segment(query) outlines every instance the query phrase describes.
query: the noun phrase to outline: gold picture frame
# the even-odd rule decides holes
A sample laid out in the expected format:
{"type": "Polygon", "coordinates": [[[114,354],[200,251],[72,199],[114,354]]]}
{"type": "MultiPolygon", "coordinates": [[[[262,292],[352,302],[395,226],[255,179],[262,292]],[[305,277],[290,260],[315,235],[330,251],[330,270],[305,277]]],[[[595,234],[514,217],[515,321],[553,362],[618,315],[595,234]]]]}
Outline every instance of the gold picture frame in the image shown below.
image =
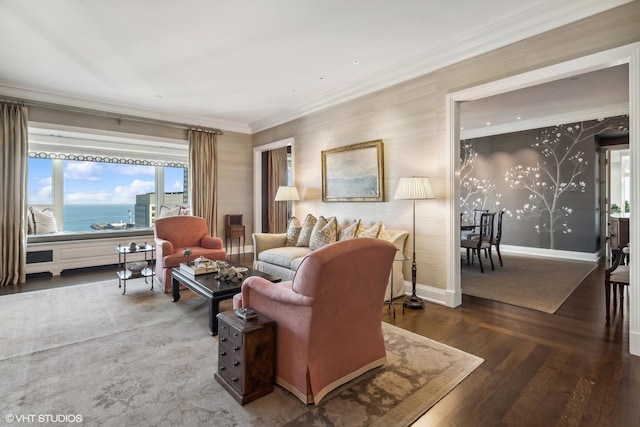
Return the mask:
{"type": "Polygon", "coordinates": [[[384,156],[382,139],[365,142],[322,151],[322,202],[379,202],[384,201],[384,156]]]}

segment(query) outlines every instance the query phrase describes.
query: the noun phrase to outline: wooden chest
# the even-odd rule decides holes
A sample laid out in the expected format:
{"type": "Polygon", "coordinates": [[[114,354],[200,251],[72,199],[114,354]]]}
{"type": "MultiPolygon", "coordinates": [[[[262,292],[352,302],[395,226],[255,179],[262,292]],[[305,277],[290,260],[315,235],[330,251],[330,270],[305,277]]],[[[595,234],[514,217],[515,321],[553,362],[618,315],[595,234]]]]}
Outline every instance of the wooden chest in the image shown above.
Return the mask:
{"type": "Polygon", "coordinates": [[[242,405],[248,403],[273,391],[273,384],[275,364],[275,322],[261,314],[254,320],[244,321],[236,317],[235,312],[232,310],[217,314],[219,323],[218,328],[219,345],[218,352],[218,369],[214,376],[219,383],[242,405]]]}

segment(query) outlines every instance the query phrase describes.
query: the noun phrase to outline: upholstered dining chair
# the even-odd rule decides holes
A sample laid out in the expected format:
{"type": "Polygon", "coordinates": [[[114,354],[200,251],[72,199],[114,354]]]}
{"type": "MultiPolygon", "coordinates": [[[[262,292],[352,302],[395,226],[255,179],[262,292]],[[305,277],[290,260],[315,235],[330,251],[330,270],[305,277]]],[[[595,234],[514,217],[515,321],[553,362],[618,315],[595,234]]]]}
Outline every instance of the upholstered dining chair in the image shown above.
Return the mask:
{"type": "Polygon", "coordinates": [[[625,255],[622,249],[612,249],[612,264],[610,268],[606,269],[605,274],[605,293],[606,315],[606,321],[609,322],[610,316],[610,303],[611,293],[613,290],[613,302],[614,308],[617,304],[617,299],[616,294],[619,293],[620,305],[620,310],[622,315],[624,308],[624,296],[625,286],[630,286],[629,271],[629,266],[621,263],[625,255]]]}
{"type": "Polygon", "coordinates": [[[276,383],[288,390],[305,403],[319,403],[330,391],[372,369],[386,363],[385,343],[382,333],[382,307],[396,249],[395,245],[385,239],[361,238],[335,242],[313,251],[304,258],[291,281],[274,283],[259,277],[249,277],[243,282],[241,294],[234,296],[234,308],[250,307],[274,320],[277,326],[276,353],[276,383]]]}
{"type": "MultiPolygon", "coordinates": [[[[496,249],[499,259],[500,265],[502,268],[503,263],[500,251],[500,245],[502,233],[502,219],[505,212],[506,211],[502,211],[498,213],[497,226],[495,230],[494,237],[491,243],[496,249]]],[[[467,239],[477,239],[479,235],[478,233],[471,233],[467,235],[467,239]]],[[[486,247],[484,250],[485,254],[485,258],[488,258],[488,250],[486,247]]],[[[473,261],[473,254],[472,259],[473,261]]]]}
{"type": "Polygon", "coordinates": [[[200,256],[213,260],[226,260],[226,252],[223,248],[223,243],[220,238],[209,235],[208,227],[205,219],[197,216],[178,215],[160,218],[156,219],[155,224],[156,264],[155,269],[156,279],[163,286],[166,293],[171,292],[171,270],[175,267],[179,267],[180,263],[190,261],[200,256]],[[191,256],[185,256],[183,252],[185,248],[191,249],[191,256]]]}
{"type": "Polygon", "coordinates": [[[471,235],[468,238],[461,240],[461,247],[466,248],[467,264],[471,264],[471,260],[477,255],[480,266],[481,272],[484,273],[484,268],[482,263],[481,254],[482,250],[487,250],[491,265],[492,270],[495,269],[492,257],[492,253],[491,249],[494,241],[494,224],[495,212],[490,213],[482,213],[480,219],[478,227],[479,231],[476,237],[471,235]]]}

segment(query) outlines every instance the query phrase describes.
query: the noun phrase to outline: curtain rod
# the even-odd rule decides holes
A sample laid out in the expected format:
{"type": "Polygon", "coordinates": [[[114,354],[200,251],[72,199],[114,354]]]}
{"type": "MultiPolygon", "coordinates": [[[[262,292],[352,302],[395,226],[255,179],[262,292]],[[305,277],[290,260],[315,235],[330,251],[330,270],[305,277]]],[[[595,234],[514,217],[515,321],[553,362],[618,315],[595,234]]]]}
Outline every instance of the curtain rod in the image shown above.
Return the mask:
{"type": "Polygon", "coordinates": [[[96,116],[100,116],[119,120],[135,121],[144,123],[157,124],[180,129],[201,131],[213,133],[217,135],[224,135],[223,131],[215,128],[209,128],[198,125],[194,125],[175,122],[157,119],[153,119],[123,114],[119,114],[84,108],[63,105],[38,101],[22,100],[9,97],[1,97],[0,102],[19,104],[22,106],[40,107],[60,110],[88,114],[96,116]]]}

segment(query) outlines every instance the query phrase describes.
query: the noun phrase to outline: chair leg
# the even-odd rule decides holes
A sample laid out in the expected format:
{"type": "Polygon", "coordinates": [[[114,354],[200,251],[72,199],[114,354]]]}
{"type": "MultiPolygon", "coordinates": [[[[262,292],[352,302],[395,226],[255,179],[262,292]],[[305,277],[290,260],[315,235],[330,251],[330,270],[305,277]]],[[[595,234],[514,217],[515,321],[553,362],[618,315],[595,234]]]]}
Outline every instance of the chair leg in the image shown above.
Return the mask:
{"type": "Polygon", "coordinates": [[[477,250],[478,254],[478,258],[480,266],[481,272],[482,273],[484,273],[484,270],[482,262],[481,254],[479,249],[477,250]]]}
{"type": "Polygon", "coordinates": [[[466,248],[467,265],[470,265],[470,248],[466,248]]]}
{"type": "Polygon", "coordinates": [[[494,270],[495,270],[494,263],[493,261],[491,247],[488,248],[484,250],[487,251],[488,251],[489,257],[491,264],[491,269],[494,270]]]}
{"type": "Polygon", "coordinates": [[[497,252],[501,268],[502,266],[503,268],[503,263],[499,247],[499,243],[497,246],[496,244],[496,252],[497,252]]]}
{"type": "Polygon", "coordinates": [[[624,313],[624,294],[625,288],[624,290],[624,285],[620,284],[618,284],[619,295],[620,303],[620,312],[622,317],[624,313]]]}

